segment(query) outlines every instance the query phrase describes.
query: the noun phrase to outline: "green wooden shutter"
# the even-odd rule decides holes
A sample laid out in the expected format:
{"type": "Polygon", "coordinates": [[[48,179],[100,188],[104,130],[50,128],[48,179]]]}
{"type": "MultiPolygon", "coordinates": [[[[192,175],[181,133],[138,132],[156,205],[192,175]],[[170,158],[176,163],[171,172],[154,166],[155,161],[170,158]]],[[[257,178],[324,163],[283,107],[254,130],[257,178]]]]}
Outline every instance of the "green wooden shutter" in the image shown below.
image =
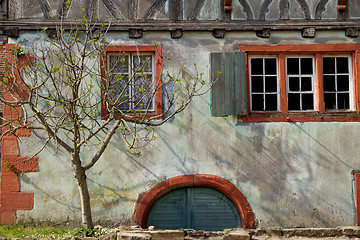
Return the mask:
{"type": "Polygon", "coordinates": [[[212,116],[242,115],[247,115],[247,91],[246,68],[245,52],[235,52],[231,53],[210,53],[210,65],[211,67],[210,72],[212,85],[211,94],[211,110],[212,116]],[[220,71],[220,77],[218,74],[220,71]]]}

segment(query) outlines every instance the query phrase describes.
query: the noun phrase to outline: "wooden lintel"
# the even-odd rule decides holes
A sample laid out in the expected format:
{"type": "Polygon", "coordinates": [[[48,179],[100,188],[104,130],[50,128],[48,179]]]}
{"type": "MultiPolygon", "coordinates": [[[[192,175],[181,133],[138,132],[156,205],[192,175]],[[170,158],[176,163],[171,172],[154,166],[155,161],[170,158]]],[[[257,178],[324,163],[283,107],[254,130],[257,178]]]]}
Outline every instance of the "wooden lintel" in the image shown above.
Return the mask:
{"type": "MultiPolygon", "coordinates": [[[[126,21],[112,22],[109,27],[109,31],[129,31],[129,29],[140,29],[144,31],[172,31],[176,29],[181,29],[184,31],[203,31],[210,32],[216,29],[223,29],[226,31],[256,31],[264,29],[269,29],[272,31],[300,31],[305,28],[315,28],[316,31],[321,30],[344,30],[348,28],[360,28],[360,20],[348,20],[344,21],[335,21],[323,20],[311,21],[287,20],[285,25],[283,21],[270,21],[248,20],[215,21],[208,21],[204,20],[200,21],[166,21],[162,20],[146,21],[126,21]]],[[[45,27],[48,28],[57,28],[58,23],[48,20],[41,20],[25,19],[27,20],[5,21],[0,21],[0,29],[6,29],[17,28],[21,31],[37,30],[45,27]]],[[[63,29],[71,29],[75,28],[82,29],[81,24],[69,21],[70,22],[62,22],[63,29]]],[[[99,29],[103,23],[107,27],[108,22],[98,22],[99,29]]]]}

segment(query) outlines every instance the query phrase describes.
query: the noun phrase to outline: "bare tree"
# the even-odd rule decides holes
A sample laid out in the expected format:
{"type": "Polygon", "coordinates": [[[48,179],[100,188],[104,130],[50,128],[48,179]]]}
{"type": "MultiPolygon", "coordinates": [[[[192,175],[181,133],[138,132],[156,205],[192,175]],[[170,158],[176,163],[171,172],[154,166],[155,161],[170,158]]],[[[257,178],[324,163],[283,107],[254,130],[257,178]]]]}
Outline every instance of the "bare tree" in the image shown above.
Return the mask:
{"type": "MultiPolygon", "coordinates": [[[[7,65],[6,76],[2,80],[6,93],[1,99],[4,104],[13,109],[12,117],[3,117],[3,136],[11,134],[16,135],[19,129],[34,129],[45,132],[47,137],[42,148],[37,151],[34,156],[41,152],[49,142],[54,142],[68,153],[79,191],[81,202],[82,222],[88,229],[93,227],[89,194],[85,172],[97,164],[116,131],[121,133],[128,150],[135,154],[141,155],[140,149],[150,142],[155,139],[155,127],[163,124],[185,109],[194,97],[205,93],[209,88],[208,84],[203,78],[203,74],[198,73],[195,66],[194,74],[184,74],[184,68],[180,66],[176,75],[163,71],[156,72],[154,65],[154,55],[137,52],[130,54],[123,52],[107,56],[106,50],[111,44],[106,41],[107,26],[98,24],[88,20],[81,20],[76,26],[64,28],[61,23],[51,37],[46,37],[46,28],[39,35],[39,40],[29,49],[23,49],[18,46],[14,47],[7,55],[6,61],[7,65]],[[97,150],[91,159],[81,159],[81,153],[90,141],[97,142],[97,150]],[[156,104],[159,94],[163,109],[158,111],[156,104]]],[[[160,48],[154,43],[154,48],[161,61],[165,62],[165,57],[161,55],[160,48]]]]}

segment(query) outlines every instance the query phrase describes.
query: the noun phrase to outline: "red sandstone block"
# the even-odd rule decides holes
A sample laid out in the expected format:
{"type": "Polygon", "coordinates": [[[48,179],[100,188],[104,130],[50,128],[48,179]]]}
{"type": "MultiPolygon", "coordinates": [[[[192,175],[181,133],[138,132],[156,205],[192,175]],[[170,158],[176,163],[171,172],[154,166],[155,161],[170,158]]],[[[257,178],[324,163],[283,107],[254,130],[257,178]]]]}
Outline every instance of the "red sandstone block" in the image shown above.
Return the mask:
{"type": "Polygon", "coordinates": [[[1,198],[1,208],[5,210],[29,210],[33,209],[34,199],[34,193],[28,193],[19,192],[15,193],[2,193],[1,198]]]}
{"type": "Polygon", "coordinates": [[[6,155],[19,155],[18,142],[16,138],[11,136],[9,137],[4,137],[2,140],[2,157],[4,157],[6,155]]]}
{"type": "Polygon", "coordinates": [[[1,179],[1,193],[12,192],[19,192],[19,190],[20,190],[18,177],[15,173],[7,171],[5,172],[2,168],[1,179]]]}
{"type": "Polygon", "coordinates": [[[28,158],[30,157],[22,156],[17,156],[5,155],[4,157],[3,155],[3,160],[4,164],[3,165],[6,169],[4,170],[8,171],[12,171],[17,173],[26,172],[37,172],[38,170],[38,164],[39,160],[37,156],[31,159],[28,158]],[[9,164],[5,165],[6,161],[9,164]]]}
{"type": "MultiPolygon", "coordinates": [[[[7,105],[4,105],[4,111],[3,109],[4,118],[8,119],[12,119],[16,120],[21,119],[21,113],[22,111],[20,107],[11,107],[7,105]]],[[[13,98],[6,90],[4,93],[4,98],[10,101],[14,99],[13,98]]]]}
{"type": "Polygon", "coordinates": [[[231,182],[223,178],[213,175],[204,174],[194,175],[194,185],[197,186],[205,186],[213,188],[221,192],[227,196],[229,196],[234,189],[236,187],[231,182]]]}
{"type": "Polygon", "coordinates": [[[29,129],[20,129],[17,134],[18,137],[30,137],[31,135],[31,130],[29,129]]]}
{"type": "Polygon", "coordinates": [[[16,211],[12,210],[4,210],[0,209],[0,224],[7,225],[11,225],[16,224],[16,211]]]}
{"type": "Polygon", "coordinates": [[[256,228],[257,224],[255,220],[253,212],[250,205],[247,200],[245,196],[236,188],[230,193],[230,198],[236,206],[238,208],[241,218],[242,227],[244,228],[248,228],[252,229],[256,228]]]}
{"type": "Polygon", "coordinates": [[[183,176],[179,176],[168,179],[169,184],[171,189],[176,189],[176,188],[192,186],[194,185],[194,175],[181,175],[183,176]]]}

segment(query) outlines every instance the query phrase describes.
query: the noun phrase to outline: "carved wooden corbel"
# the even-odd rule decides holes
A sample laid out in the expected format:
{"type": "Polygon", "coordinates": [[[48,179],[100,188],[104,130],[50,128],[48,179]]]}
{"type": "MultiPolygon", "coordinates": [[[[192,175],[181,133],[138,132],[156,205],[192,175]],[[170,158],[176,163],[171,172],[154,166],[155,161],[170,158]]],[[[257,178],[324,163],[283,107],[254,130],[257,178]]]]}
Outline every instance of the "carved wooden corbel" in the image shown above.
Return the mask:
{"type": "Polygon", "coordinates": [[[232,0],[224,0],[224,11],[227,12],[231,12],[232,8],[232,0]]]}
{"type": "Polygon", "coordinates": [[[339,11],[345,11],[346,9],[346,0],[338,0],[338,8],[337,6],[338,10],[339,11]]]}

